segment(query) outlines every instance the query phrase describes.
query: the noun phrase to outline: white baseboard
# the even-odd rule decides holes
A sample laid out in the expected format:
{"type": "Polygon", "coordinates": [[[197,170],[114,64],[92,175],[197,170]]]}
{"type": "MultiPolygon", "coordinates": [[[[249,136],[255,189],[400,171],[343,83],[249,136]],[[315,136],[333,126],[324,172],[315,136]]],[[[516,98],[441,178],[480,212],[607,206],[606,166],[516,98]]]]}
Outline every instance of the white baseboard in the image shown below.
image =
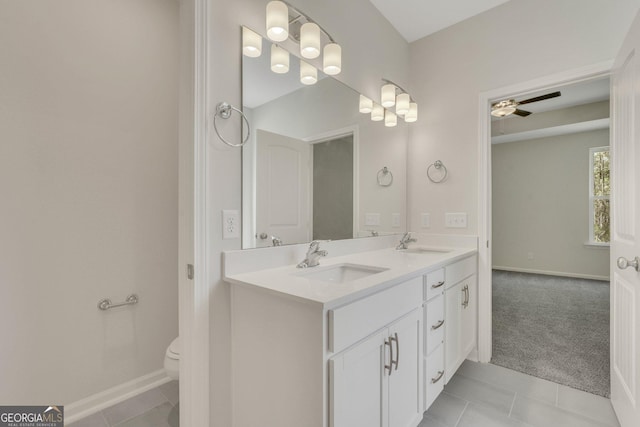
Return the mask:
{"type": "Polygon", "coordinates": [[[163,369],[156,371],[98,393],[88,397],[64,406],[65,420],[65,424],[74,422],[128,399],[154,388],[171,381],[163,369]]]}
{"type": "Polygon", "coordinates": [[[497,270],[536,274],[555,276],[576,278],[606,281],[610,280],[610,276],[589,275],[585,274],[573,273],[560,272],[540,270],[530,269],[526,269],[510,267],[500,266],[493,266],[492,269],[497,270]]]}

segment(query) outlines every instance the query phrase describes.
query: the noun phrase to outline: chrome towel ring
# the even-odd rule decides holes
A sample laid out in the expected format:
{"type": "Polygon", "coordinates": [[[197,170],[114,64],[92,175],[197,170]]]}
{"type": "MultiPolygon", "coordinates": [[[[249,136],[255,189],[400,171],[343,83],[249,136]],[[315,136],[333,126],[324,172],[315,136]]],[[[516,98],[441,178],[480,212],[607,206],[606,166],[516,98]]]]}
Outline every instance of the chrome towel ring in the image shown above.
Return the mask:
{"type": "Polygon", "coordinates": [[[427,175],[430,181],[437,184],[443,182],[447,178],[448,172],[445,166],[440,160],[436,160],[435,162],[428,166],[427,171],[427,175]],[[432,173],[434,173],[431,168],[435,168],[436,171],[440,171],[440,177],[436,178],[432,177],[432,173]]]}
{"type": "Polygon", "coordinates": [[[385,187],[390,187],[393,182],[393,175],[389,169],[386,166],[384,167],[378,171],[377,176],[377,181],[380,186],[385,187]]]}
{"type": "Polygon", "coordinates": [[[216,107],[216,112],[214,116],[213,121],[214,129],[218,137],[227,145],[233,147],[241,147],[248,142],[250,135],[251,131],[249,122],[247,118],[242,111],[228,103],[224,102],[219,102],[216,107]],[[231,117],[232,111],[235,111],[240,114],[247,127],[247,133],[245,138],[238,144],[234,144],[227,141],[220,133],[217,127],[216,119],[219,117],[226,120],[231,117]]]}

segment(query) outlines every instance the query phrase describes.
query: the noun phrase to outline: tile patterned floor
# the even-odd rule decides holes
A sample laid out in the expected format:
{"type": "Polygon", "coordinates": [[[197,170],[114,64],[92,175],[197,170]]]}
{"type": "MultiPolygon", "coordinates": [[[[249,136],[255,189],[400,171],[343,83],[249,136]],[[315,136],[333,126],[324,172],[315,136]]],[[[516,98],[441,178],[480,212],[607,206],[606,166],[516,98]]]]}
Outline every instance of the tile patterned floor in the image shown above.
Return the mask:
{"type": "Polygon", "coordinates": [[[178,427],[179,423],[178,386],[178,381],[172,381],[108,408],[69,425],[71,427],[178,427]]]}
{"type": "Polygon", "coordinates": [[[424,418],[419,427],[619,427],[619,424],[608,399],[494,365],[465,361],[456,374],[446,386],[444,391],[425,414],[424,418]]]}

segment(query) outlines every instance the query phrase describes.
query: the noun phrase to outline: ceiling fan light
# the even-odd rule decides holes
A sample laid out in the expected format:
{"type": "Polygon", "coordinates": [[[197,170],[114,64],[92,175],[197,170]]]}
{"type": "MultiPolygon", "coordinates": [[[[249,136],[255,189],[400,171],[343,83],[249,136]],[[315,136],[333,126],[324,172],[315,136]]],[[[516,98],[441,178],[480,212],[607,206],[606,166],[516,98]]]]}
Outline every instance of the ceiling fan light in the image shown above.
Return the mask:
{"type": "Polygon", "coordinates": [[[408,112],[405,114],[404,118],[405,122],[412,123],[410,122],[415,122],[417,121],[418,113],[418,107],[417,103],[413,102],[410,105],[408,112]]]}
{"type": "Polygon", "coordinates": [[[504,100],[496,103],[492,105],[491,110],[491,115],[495,117],[504,117],[513,114],[516,110],[518,105],[515,100],[512,99],[508,100],[504,100]]]}
{"type": "Polygon", "coordinates": [[[330,75],[338,75],[341,71],[341,48],[339,44],[335,43],[330,43],[324,46],[323,61],[323,70],[325,74],[330,75]]]}
{"type": "Polygon", "coordinates": [[[385,112],[385,126],[388,127],[393,127],[397,125],[397,115],[391,111],[387,110],[385,112]]]}
{"type": "Polygon", "coordinates": [[[302,57],[309,59],[317,58],[320,54],[320,27],[316,24],[312,22],[307,22],[301,26],[300,33],[300,52],[302,57]]]}
{"type": "Polygon", "coordinates": [[[289,53],[285,50],[276,45],[271,45],[271,69],[274,73],[283,74],[289,72],[289,53]]]}
{"type": "Polygon", "coordinates": [[[384,118],[384,109],[380,104],[374,103],[371,112],[371,120],[374,121],[382,121],[384,118]]]}
{"type": "Polygon", "coordinates": [[[243,27],[243,53],[245,56],[254,58],[261,56],[262,44],[262,37],[253,31],[246,27],[243,27]]]}
{"type": "Polygon", "coordinates": [[[390,108],[395,105],[396,97],[396,89],[395,85],[391,84],[384,84],[381,89],[381,105],[386,108],[390,108]]]}
{"type": "Polygon", "coordinates": [[[373,101],[370,99],[361,94],[359,100],[359,109],[360,113],[371,113],[373,108],[373,101]]]}
{"type": "Polygon", "coordinates": [[[312,65],[306,62],[301,60],[300,63],[300,80],[302,84],[309,85],[314,85],[317,81],[317,69],[312,65]]]}
{"type": "Polygon", "coordinates": [[[278,42],[288,39],[289,22],[288,7],[284,2],[275,0],[268,3],[266,7],[266,22],[267,36],[272,40],[278,42]]]}
{"type": "Polygon", "coordinates": [[[403,94],[399,94],[396,98],[396,114],[402,116],[403,116],[409,111],[411,98],[410,100],[410,95],[406,93],[401,93],[403,94]]]}

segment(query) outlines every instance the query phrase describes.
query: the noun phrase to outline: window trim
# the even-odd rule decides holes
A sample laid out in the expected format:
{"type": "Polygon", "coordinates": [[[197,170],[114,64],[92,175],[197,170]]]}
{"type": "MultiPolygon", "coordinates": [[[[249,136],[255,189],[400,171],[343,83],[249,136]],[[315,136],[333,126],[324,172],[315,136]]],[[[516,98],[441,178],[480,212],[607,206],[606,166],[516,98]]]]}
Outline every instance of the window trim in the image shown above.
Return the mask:
{"type": "Polygon", "coordinates": [[[611,242],[597,242],[594,238],[594,200],[610,200],[611,195],[605,196],[596,196],[593,194],[594,176],[594,154],[600,152],[606,151],[610,152],[610,146],[602,146],[589,148],[589,182],[588,193],[589,211],[588,216],[589,231],[588,240],[584,245],[591,246],[609,247],[611,242]]]}

